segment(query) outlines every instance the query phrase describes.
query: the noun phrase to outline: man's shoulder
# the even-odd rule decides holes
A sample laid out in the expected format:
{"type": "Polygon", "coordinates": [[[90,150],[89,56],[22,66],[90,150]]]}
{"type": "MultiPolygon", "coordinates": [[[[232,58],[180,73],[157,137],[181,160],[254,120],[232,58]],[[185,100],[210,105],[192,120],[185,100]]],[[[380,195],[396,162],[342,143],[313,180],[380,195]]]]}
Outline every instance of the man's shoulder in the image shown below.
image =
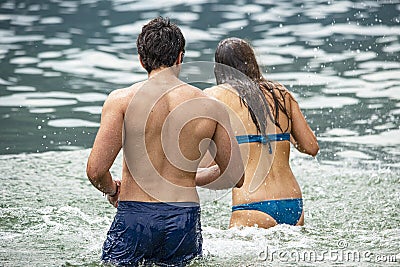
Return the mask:
{"type": "Polygon", "coordinates": [[[206,90],[207,89],[203,90],[197,87],[193,86],[189,84],[182,84],[181,89],[183,89],[180,93],[180,101],[185,101],[199,99],[197,100],[201,101],[196,103],[201,103],[201,106],[206,110],[217,113],[221,112],[221,108],[223,108],[222,102],[219,101],[219,99],[210,94],[207,93],[206,90]]]}
{"type": "Polygon", "coordinates": [[[111,92],[108,96],[108,100],[112,101],[116,101],[120,102],[129,101],[129,100],[134,94],[138,89],[144,82],[138,82],[128,87],[116,89],[111,92]]]}
{"type": "Polygon", "coordinates": [[[144,82],[138,82],[128,87],[112,90],[114,91],[110,92],[103,106],[103,110],[106,107],[111,110],[119,110],[123,112],[137,90],[141,85],[144,82]]]}

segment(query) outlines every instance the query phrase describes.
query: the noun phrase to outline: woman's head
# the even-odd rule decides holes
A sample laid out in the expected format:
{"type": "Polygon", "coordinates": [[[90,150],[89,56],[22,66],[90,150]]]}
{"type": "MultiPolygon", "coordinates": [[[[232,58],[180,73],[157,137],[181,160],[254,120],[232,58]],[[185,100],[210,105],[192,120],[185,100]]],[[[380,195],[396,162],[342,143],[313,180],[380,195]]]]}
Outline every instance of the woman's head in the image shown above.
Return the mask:
{"type": "Polygon", "coordinates": [[[289,119],[284,100],[284,90],[278,90],[283,103],[279,101],[277,96],[272,87],[268,84],[267,80],[263,77],[256,59],[254,51],[250,44],[239,38],[228,38],[221,41],[218,45],[215,54],[215,67],[214,71],[216,78],[217,84],[229,83],[238,93],[242,103],[246,106],[257,129],[261,134],[266,134],[267,119],[269,119],[283,132],[279,122],[279,113],[282,113],[289,119]],[[266,101],[266,95],[272,98],[273,104],[266,101]]]}
{"type": "Polygon", "coordinates": [[[259,81],[263,78],[255,56],[253,48],[245,41],[239,38],[228,38],[221,41],[218,45],[215,54],[215,62],[220,64],[216,65],[215,73],[217,78],[217,82],[219,83],[218,78],[225,80],[220,83],[226,82],[226,79],[234,77],[223,77],[228,75],[226,69],[230,69],[218,65],[221,64],[226,65],[240,71],[252,80],[255,81],[259,81]]]}

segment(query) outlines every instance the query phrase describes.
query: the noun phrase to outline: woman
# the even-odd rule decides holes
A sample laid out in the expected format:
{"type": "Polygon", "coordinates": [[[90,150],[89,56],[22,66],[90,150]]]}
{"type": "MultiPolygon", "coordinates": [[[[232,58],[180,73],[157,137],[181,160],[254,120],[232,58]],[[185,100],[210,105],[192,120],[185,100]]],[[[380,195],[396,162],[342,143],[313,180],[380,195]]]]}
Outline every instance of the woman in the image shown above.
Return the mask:
{"type": "Polygon", "coordinates": [[[217,86],[204,90],[207,94],[226,104],[230,113],[232,126],[241,148],[242,157],[246,164],[245,181],[241,188],[234,188],[232,192],[232,214],[229,227],[242,226],[255,226],[267,228],[280,224],[304,225],[304,215],[301,190],[292,172],[289,164],[290,142],[301,152],[314,156],[318,153],[319,147],[315,136],[306,121],[296,101],[290,93],[283,85],[266,79],[262,75],[252,48],[246,41],[236,38],[229,38],[220,42],[216,50],[215,57],[216,64],[215,71],[217,86]]]}

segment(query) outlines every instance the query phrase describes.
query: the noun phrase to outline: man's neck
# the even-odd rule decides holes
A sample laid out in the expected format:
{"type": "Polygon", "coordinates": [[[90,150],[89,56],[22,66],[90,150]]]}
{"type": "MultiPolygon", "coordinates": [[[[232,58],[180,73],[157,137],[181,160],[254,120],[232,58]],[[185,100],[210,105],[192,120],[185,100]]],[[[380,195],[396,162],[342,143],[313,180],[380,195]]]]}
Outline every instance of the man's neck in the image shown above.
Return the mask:
{"type": "Polygon", "coordinates": [[[156,76],[160,77],[165,76],[172,77],[170,76],[178,77],[179,73],[179,71],[176,65],[175,65],[171,67],[161,67],[157,69],[151,71],[148,75],[148,77],[149,79],[154,77],[156,76]]]}

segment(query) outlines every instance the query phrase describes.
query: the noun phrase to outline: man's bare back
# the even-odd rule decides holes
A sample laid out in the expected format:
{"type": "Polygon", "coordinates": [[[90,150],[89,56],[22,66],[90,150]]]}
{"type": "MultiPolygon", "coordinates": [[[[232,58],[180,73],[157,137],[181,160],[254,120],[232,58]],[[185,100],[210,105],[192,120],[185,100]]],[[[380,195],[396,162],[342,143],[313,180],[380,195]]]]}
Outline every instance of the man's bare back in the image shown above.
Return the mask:
{"type": "MultiPolygon", "coordinates": [[[[131,200],[151,202],[199,202],[195,186],[196,170],[201,159],[207,150],[210,142],[214,135],[219,121],[226,124],[227,117],[218,116],[214,119],[205,117],[209,114],[223,114],[220,104],[208,97],[199,89],[182,82],[167,69],[157,73],[144,83],[135,86],[129,96],[124,102],[125,111],[124,130],[124,156],[122,188],[119,200],[131,200]],[[130,103],[126,104],[128,98],[130,103]]],[[[222,142],[229,142],[228,138],[222,142]]]]}
{"type": "MultiPolygon", "coordinates": [[[[98,167],[109,168],[109,162],[114,160],[122,146],[124,150],[124,157],[121,186],[119,201],[172,202],[198,202],[195,179],[197,169],[200,161],[209,147],[211,140],[217,143],[217,162],[223,172],[227,169],[230,160],[240,162],[240,155],[231,155],[233,142],[228,115],[221,104],[209,97],[199,89],[184,83],[178,79],[172,69],[167,68],[153,73],[147,81],[138,83],[126,88],[113,91],[106,101],[103,108],[101,125],[88,162],[104,162],[98,167]]],[[[241,172],[241,164],[232,164],[228,175],[232,181],[226,181],[226,188],[234,186],[241,178],[236,175],[241,172]]]]}

